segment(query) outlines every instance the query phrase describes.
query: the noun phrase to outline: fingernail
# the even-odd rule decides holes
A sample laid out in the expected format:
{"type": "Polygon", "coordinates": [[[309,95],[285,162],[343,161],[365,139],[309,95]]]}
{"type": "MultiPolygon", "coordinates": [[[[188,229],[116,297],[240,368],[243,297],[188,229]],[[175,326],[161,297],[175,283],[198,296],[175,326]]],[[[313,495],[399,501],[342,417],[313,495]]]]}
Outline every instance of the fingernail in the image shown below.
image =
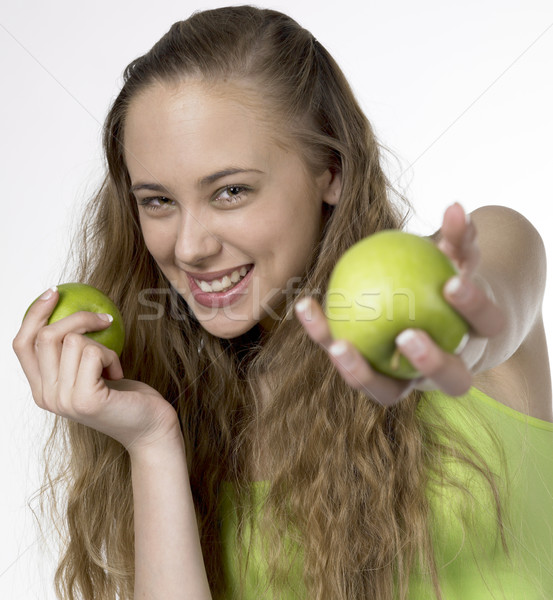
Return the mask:
{"type": "Polygon", "coordinates": [[[113,322],[113,316],[109,314],[103,313],[98,313],[98,316],[102,319],[109,322],[109,323],[113,322]]]}
{"type": "Polygon", "coordinates": [[[426,353],[426,346],[424,342],[417,334],[414,330],[408,329],[405,330],[396,337],[396,344],[410,356],[415,359],[422,358],[426,353]]]}
{"type": "Polygon", "coordinates": [[[308,298],[304,298],[302,299],[296,303],[295,308],[297,312],[304,313],[307,309],[309,307],[310,301],[308,298]]]}
{"type": "Polygon", "coordinates": [[[469,214],[467,213],[459,201],[455,201],[452,206],[458,206],[465,214],[465,219],[466,225],[469,225],[471,222],[471,218],[469,214]]]}
{"type": "Polygon", "coordinates": [[[52,296],[57,290],[57,286],[52,286],[52,287],[45,291],[40,297],[41,300],[47,300],[52,297],[52,296]]]}
{"type": "Polygon", "coordinates": [[[456,276],[447,282],[445,288],[445,292],[458,300],[464,300],[469,296],[469,291],[462,281],[460,277],[456,276]]]}
{"type": "Polygon", "coordinates": [[[343,341],[339,341],[332,344],[329,349],[330,354],[339,360],[342,365],[347,368],[352,366],[355,361],[355,357],[349,353],[347,344],[343,341]]]}

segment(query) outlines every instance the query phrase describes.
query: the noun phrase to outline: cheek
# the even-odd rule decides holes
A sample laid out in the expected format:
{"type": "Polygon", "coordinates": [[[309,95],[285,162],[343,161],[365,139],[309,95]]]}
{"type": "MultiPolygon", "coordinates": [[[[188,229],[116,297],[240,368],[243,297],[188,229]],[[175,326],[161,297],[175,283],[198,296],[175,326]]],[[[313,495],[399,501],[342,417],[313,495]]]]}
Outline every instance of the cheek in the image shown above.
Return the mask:
{"type": "Polygon", "coordinates": [[[169,232],[153,223],[143,222],[141,219],[141,228],[144,241],[148,250],[154,259],[159,263],[171,260],[174,253],[174,247],[173,236],[169,232]]]}
{"type": "MultiPolygon", "coordinates": [[[[300,275],[306,267],[306,263],[314,247],[318,242],[320,234],[320,225],[322,217],[315,205],[299,201],[294,205],[288,205],[287,210],[275,215],[269,227],[264,230],[265,237],[259,240],[260,245],[264,244],[275,258],[279,271],[287,276],[294,275],[300,275]]],[[[259,230],[256,235],[259,236],[259,230]]]]}
{"type": "Polygon", "coordinates": [[[310,198],[310,202],[305,201],[296,205],[295,209],[291,211],[291,216],[289,225],[290,235],[294,237],[296,245],[302,248],[304,252],[309,251],[318,240],[322,221],[322,210],[321,206],[317,204],[315,200],[310,198]]]}

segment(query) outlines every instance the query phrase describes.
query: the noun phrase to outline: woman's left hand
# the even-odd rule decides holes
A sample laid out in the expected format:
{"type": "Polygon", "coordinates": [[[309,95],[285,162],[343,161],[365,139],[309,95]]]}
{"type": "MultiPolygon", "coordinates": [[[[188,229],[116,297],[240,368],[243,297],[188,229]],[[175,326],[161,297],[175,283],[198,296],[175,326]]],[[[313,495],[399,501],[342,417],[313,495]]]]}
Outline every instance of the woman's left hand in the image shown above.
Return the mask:
{"type": "Polygon", "coordinates": [[[296,304],[296,314],[309,336],[327,351],[332,362],[347,383],[356,389],[364,391],[369,397],[386,406],[394,404],[414,389],[440,389],[446,394],[456,396],[466,393],[472,384],[472,369],[484,353],[487,339],[500,333],[505,326],[504,314],[494,300],[492,290],[476,271],[480,261],[480,251],[477,241],[477,230],[471,220],[466,218],[463,208],[457,202],[446,210],[438,237],[437,245],[457,266],[459,273],[447,282],[443,291],[445,300],[465,318],[470,328],[467,341],[459,353],[454,354],[443,351],[424,330],[408,329],[396,336],[396,346],[423,376],[413,380],[398,380],[375,371],[357,349],[347,340],[333,340],[327,320],[319,303],[310,297],[303,310],[299,310],[302,303],[296,304]]]}

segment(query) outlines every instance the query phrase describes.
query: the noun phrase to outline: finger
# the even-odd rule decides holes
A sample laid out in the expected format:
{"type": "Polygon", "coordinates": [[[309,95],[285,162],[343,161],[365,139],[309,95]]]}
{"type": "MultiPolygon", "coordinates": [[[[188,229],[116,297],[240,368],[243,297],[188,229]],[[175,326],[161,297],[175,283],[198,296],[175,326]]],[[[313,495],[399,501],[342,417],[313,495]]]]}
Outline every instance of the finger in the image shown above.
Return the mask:
{"type": "Polygon", "coordinates": [[[40,327],[46,324],[59,298],[59,293],[56,285],[47,290],[31,304],[25,313],[19,333],[24,337],[31,332],[35,331],[40,327]]]}
{"type": "Polygon", "coordinates": [[[296,315],[312,340],[321,345],[328,350],[333,341],[328,322],[320,305],[314,298],[306,297],[299,301],[295,306],[296,315]]]}
{"type": "Polygon", "coordinates": [[[435,344],[427,333],[421,330],[406,329],[396,339],[396,343],[401,352],[422,375],[435,383],[437,387],[449,395],[456,396],[466,393],[472,385],[472,376],[467,367],[459,356],[445,352],[435,344]]]}
{"type": "Polygon", "coordinates": [[[113,317],[105,313],[100,313],[85,311],[77,311],[47,326],[55,331],[58,336],[64,337],[67,333],[72,332],[83,334],[89,332],[99,331],[108,327],[112,324],[113,317]]]}
{"type": "Polygon", "coordinates": [[[393,379],[376,372],[356,348],[349,342],[345,340],[337,340],[329,346],[329,355],[332,362],[348,385],[365,393],[368,397],[382,405],[387,406],[394,404],[402,396],[409,385],[409,382],[393,379]]]}
{"type": "Polygon", "coordinates": [[[84,346],[74,389],[76,398],[82,397],[87,398],[101,387],[105,387],[105,383],[103,380],[103,375],[108,374],[114,379],[121,379],[123,375],[117,354],[113,351],[98,343],[92,343],[84,346]]]}
{"type": "Polygon", "coordinates": [[[24,318],[21,326],[17,334],[12,343],[13,349],[19,360],[33,391],[33,395],[40,394],[41,386],[40,373],[35,353],[35,342],[37,333],[41,327],[45,326],[57,302],[59,295],[55,286],[43,293],[29,308],[24,318]]]}
{"type": "Polygon", "coordinates": [[[492,300],[484,290],[468,277],[456,276],[449,280],[444,287],[443,292],[445,298],[466,320],[477,334],[484,337],[492,337],[502,331],[505,326],[505,317],[503,312],[492,300]]]}
{"type": "Polygon", "coordinates": [[[443,252],[453,261],[457,268],[462,273],[470,273],[475,269],[480,259],[480,251],[477,242],[477,230],[469,215],[467,215],[459,203],[455,203],[446,209],[440,233],[438,248],[443,252]]]}
{"type": "Polygon", "coordinates": [[[38,333],[36,339],[36,355],[39,369],[42,380],[43,389],[47,388],[51,390],[57,383],[58,379],[63,340],[71,332],[81,334],[90,331],[95,331],[103,329],[109,326],[110,322],[106,315],[89,312],[81,311],[63,318],[52,324],[42,328],[38,333]]]}
{"type": "Polygon", "coordinates": [[[372,399],[384,405],[389,405],[395,402],[406,386],[405,382],[386,377],[373,370],[365,359],[351,343],[345,340],[334,341],[331,334],[324,312],[316,300],[312,298],[305,298],[296,304],[296,313],[311,339],[322,346],[328,353],[331,361],[348,384],[355,389],[359,389],[372,399]]]}
{"type": "MultiPolygon", "coordinates": [[[[60,396],[68,397],[71,393],[75,385],[81,361],[84,348],[88,345],[97,345],[102,349],[106,349],[103,345],[80,334],[74,333],[69,333],[63,339],[59,370],[58,385],[60,396]]],[[[111,363],[104,369],[103,376],[110,379],[117,380],[123,378],[123,374],[119,359],[111,363]]]]}
{"type": "Polygon", "coordinates": [[[71,332],[66,335],[63,339],[60,359],[58,381],[59,394],[62,401],[71,396],[75,385],[82,356],[82,351],[84,346],[83,335],[71,332]]]}

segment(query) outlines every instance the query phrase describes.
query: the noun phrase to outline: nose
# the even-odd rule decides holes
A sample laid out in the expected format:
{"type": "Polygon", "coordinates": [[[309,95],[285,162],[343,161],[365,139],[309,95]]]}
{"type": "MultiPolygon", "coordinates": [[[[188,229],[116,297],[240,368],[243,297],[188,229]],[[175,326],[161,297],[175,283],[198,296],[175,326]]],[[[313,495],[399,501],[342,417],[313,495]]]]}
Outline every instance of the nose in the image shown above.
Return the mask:
{"type": "Polygon", "coordinates": [[[221,249],[222,245],[218,237],[210,231],[209,223],[205,223],[206,220],[187,211],[182,217],[177,236],[175,251],[175,257],[178,262],[188,266],[193,266],[199,264],[207,258],[217,254],[221,249]]]}

